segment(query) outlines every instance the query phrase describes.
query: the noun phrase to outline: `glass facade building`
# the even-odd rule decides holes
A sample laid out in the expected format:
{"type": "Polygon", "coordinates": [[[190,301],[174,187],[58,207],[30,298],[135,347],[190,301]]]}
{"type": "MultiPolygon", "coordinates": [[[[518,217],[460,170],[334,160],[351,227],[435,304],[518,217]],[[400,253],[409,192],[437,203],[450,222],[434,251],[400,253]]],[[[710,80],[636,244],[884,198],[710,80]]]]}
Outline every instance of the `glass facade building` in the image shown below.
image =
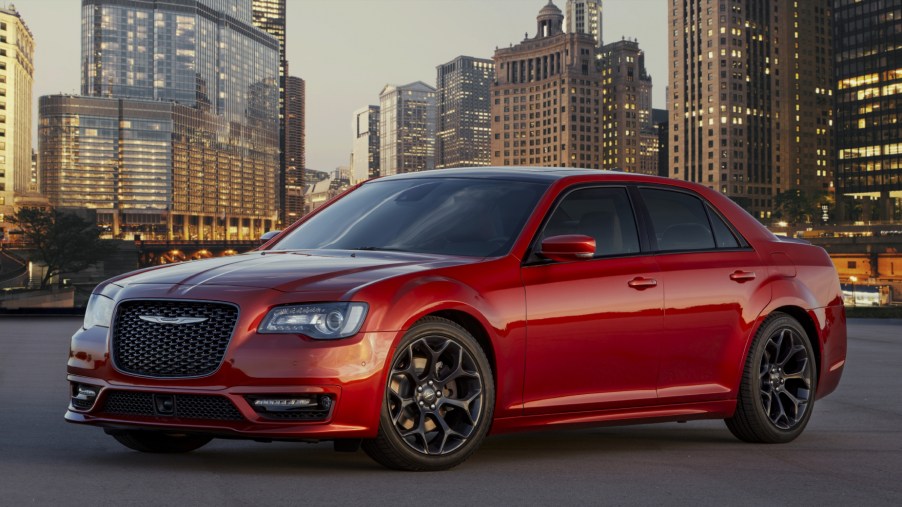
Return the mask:
{"type": "Polygon", "coordinates": [[[380,107],[375,105],[370,105],[354,112],[353,121],[354,138],[351,165],[351,175],[355,183],[380,176],[380,133],[379,129],[380,107]]]}
{"type": "Polygon", "coordinates": [[[83,97],[57,96],[42,97],[40,104],[39,149],[44,174],[43,189],[54,206],[98,209],[98,220],[109,224],[113,236],[142,233],[145,238],[174,239],[247,239],[275,227],[278,209],[279,133],[278,42],[252,25],[250,0],[83,0],[83,97]]]}
{"type": "Polygon", "coordinates": [[[435,169],[436,104],[435,88],[419,81],[401,86],[387,85],[380,94],[380,171],[382,176],[435,169]]]}
{"type": "Polygon", "coordinates": [[[281,203],[281,217],[282,228],[289,225],[304,215],[305,138],[306,125],[305,116],[305,80],[295,76],[290,76],[286,78],[285,107],[285,135],[284,140],[285,148],[283,153],[285,168],[279,185],[282,190],[281,203]]]}
{"type": "Polygon", "coordinates": [[[836,91],[836,150],[836,183],[840,218],[857,221],[902,219],[902,101],[902,0],[893,0],[864,2],[849,0],[833,0],[836,91]]]}
{"type": "Polygon", "coordinates": [[[490,86],[494,79],[494,61],[487,59],[482,59],[466,56],[459,56],[453,60],[437,67],[437,105],[436,168],[445,168],[490,165],[491,159],[490,86]]]}

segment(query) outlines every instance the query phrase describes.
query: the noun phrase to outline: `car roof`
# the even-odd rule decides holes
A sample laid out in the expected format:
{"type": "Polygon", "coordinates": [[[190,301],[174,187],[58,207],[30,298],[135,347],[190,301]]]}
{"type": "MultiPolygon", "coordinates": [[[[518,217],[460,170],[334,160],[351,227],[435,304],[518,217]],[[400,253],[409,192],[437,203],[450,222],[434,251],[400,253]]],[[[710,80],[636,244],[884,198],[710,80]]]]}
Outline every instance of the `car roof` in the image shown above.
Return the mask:
{"type": "Polygon", "coordinates": [[[659,183],[666,182],[673,184],[673,180],[666,178],[616,171],[563,167],[518,167],[478,167],[438,169],[400,174],[379,178],[383,180],[389,180],[419,178],[459,178],[498,179],[520,181],[536,181],[553,182],[567,177],[590,176],[596,176],[604,180],[622,180],[655,182],[659,183]]]}

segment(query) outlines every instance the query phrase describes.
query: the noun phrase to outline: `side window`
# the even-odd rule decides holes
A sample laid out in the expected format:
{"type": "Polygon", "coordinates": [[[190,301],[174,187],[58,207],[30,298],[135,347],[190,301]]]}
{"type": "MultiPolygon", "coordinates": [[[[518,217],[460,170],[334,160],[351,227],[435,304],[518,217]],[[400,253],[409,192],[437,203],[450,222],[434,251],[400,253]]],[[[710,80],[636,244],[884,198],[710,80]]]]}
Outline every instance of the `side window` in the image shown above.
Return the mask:
{"type": "Polygon", "coordinates": [[[640,192],[649,212],[656,237],[659,251],[711,250],[715,248],[715,242],[714,235],[710,228],[704,204],[696,197],[680,192],[646,188],[642,188],[640,192]]]}
{"type": "Polygon", "coordinates": [[[717,248],[738,248],[740,245],[736,238],[721,217],[716,213],[712,209],[708,208],[708,214],[714,233],[717,248]]]}
{"type": "Polygon", "coordinates": [[[638,253],[640,249],[637,228],[626,188],[613,187],[609,188],[599,187],[579,189],[569,193],[553,212],[542,234],[542,239],[557,235],[578,234],[593,237],[597,243],[595,257],[602,257],[638,253]]]}

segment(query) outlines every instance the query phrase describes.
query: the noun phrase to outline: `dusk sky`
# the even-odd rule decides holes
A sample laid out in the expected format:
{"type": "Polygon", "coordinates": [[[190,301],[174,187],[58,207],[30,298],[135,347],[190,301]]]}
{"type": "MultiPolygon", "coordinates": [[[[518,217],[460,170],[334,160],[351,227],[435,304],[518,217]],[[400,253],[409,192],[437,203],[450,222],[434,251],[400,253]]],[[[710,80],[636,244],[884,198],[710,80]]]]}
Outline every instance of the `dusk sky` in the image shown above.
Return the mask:
{"type": "MultiPolygon", "coordinates": [[[[536,29],[535,17],[547,0],[287,0],[287,57],[291,73],[306,80],[307,167],[325,171],[348,165],[352,143],[352,111],[368,104],[378,104],[378,94],[386,84],[404,84],[419,80],[435,86],[436,66],[461,55],[491,58],[496,48],[520,42],[527,31],[532,38],[536,29]]],[[[15,0],[14,4],[35,36],[36,48],[34,101],[36,126],[38,96],[59,93],[80,94],[80,0],[15,0]]],[[[604,0],[603,35],[605,42],[635,37],[646,54],[646,66],[654,81],[653,100],[655,108],[664,108],[667,82],[667,3],[663,0],[604,0]]],[[[562,10],[566,0],[554,0],[562,10]]]]}

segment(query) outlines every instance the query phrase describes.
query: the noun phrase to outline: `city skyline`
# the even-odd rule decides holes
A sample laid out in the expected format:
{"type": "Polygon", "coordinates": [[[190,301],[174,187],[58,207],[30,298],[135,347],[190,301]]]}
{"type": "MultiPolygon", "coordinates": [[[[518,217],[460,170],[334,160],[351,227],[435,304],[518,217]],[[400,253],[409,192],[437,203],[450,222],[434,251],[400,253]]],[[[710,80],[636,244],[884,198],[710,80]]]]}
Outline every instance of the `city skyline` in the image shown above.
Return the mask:
{"type": "MultiPolygon", "coordinates": [[[[345,0],[341,2],[321,0],[289,0],[287,7],[287,58],[291,63],[291,73],[304,79],[307,84],[307,167],[326,171],[348,164],[353,142],[353,132],[349,121],[354,111],[368,104],[377,104],[379,93],[386,84],[420,81],[435,86],[435,67],[462,54],[490,59],[495,49],[518,43],[523,39],[523,29],[533,26],[536,12],[547,2],[543,0],[467,0],[443,1],[382,0],[376,1],[345,0]],[[406,11],[406,18],[417,22],[399,24],[388,31],[386,12],[398,12],[392,5],[406,11]],[[342,41],[322,45],[336,26],[341,26],[342,41]],[[341,24],[321,22],[331,17],[341,18],[341,24]],[[436,18],[446,22],[436,27],[436,18]],[[349,8],[357,14],[348,16],[349,8]]],[[[79,94],[80,2],[68,0],[41,0],[21,3],[17,7],[35,35],[36,49],[34,109],[37,118],[37,98],[46,94],[79,94]]],[[[606,42],[613,42],[624,37],[637,38],[647,55],[647,66],[656,83],[653,104],[663,109],[666,80],[666,2],[662,0],[638,0],[644,7],[636,9],[636,0],[606,0],[604,21],[606,42]],[[632,14],[641,11],[641,18],[632,14]]],[[[566,0],[556,0],[555,4],[563,9],[566,0]]]]}

